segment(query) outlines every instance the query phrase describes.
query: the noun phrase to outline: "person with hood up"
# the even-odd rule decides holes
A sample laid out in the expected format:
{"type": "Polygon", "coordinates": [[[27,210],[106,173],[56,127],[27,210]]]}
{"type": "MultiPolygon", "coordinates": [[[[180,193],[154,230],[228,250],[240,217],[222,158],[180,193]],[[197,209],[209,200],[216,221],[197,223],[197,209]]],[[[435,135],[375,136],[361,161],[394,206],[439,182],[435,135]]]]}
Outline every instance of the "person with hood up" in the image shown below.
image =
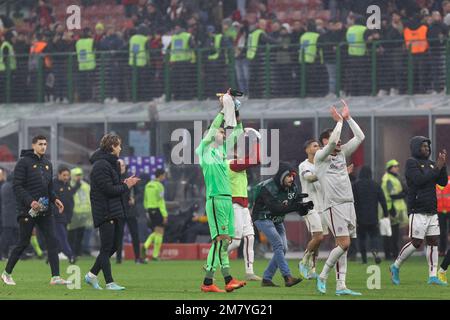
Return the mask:
{"type": "Polygon", "coordinates": [[[106,290],[124,290],[125,288],[115,283],[112,276],[110,258],[117,250],[121,241],[120,220],[124,218],[126,208],[124,202],[124,195],[129,193],[127,192],[141,180],[138,177],[132,176],[123,180],[121,179],[119,163],[118,161],[121,150],[121,138],[115,134],[105,134],[100,141],[100,148],[94,152],[90,159],[93,166],[90,177],[91,185],[91,191],[90,195],[92,207],[92,213],[95,228],[99,228],[100,238],[100,251],[93,266],[85,277],[85,282],[91,285],[95,289],[101,290],[97,277],[98,273],[102,270],[105,278],[106,286],[106,290]]]}
{"type": "Polygon", "coordinates": [[[286,215],[291,212],[296,212],[303,216],[307,214],[309,210],[313,209],[313,205],[312,201],[304,203],[303,200],[307,195],[298,193],[298,188],[294,181],[295,177],[297,173],[294,168],[287,163],[280,162],[278,170],[274,177],[259,183],[255,188],[256,192],[255,200],[252,214],[253,222],[260,232],[263,232],[271,244],[274,254],[263,275],[262,287],[279,287],[271,281],[278,268],[279,268],[285,281],[285,287],[291,287],[301,282],[303,278],[293,278],[284,254],[288,251],[286,233],[283,221],[286,215]]]}
{"type": "Polygon", "coordinates": [[[367,234],[370,238],[370,248],[376,264],[382,263],[378,253],[378,238],[379,234],[378,229],[378,204],[380,204],[382,208],[384,217],[388,219],[388,212],[385,197],[380,185],[373,180],[371,167],[363,166],[360,171],[358,180],[353,185],[353,191],[356,215],[357,219],[357,231],[359,242],[359,247],[362,259],[362,263],[367,264],[366,238],[367,234]]]}
{"type": "Polygon", "coordinates": [[[426,239],[426,256],[429,267],[429,277],[428,284],[447,285],[437,277],[438,265],[438,244],[440,232],[437,210],[436,184],[442,186],[447,186],[448,178],[446,163],[447,159],[447,151],[444,149],[439,152],[437,161],[430,160],[431,150],[431,139],[421,136],[416,136],[411,139],[410,143],[411,157],[407,160],[406,165],[405,173],[408,189],[407,201],[409,212],[409,236],[411,239],[401,250],[395,262],[390,267],[392,283],[396,285],[400,284],[399,270],[401,266],[422,244],[426,239]]]}

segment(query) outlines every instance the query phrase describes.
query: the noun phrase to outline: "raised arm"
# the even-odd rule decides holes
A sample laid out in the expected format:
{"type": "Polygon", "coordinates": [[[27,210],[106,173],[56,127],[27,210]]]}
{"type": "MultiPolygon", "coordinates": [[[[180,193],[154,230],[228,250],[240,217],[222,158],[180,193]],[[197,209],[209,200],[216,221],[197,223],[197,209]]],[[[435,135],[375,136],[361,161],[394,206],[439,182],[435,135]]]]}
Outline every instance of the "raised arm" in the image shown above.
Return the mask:
{"type": "Polygon", "coordinates": [[[200,157],[203,152],[203,149],[208,146],[211,142],[213,142],[215,136],[222,123],[224,118],[224,114],[220,111],[213,121],[206,135],[201,141],[195,152],[196,152],[200,157]]]}
{"type": "Polygon", "coordinates": [[[337,122],[335,127],[333,130],[332,134],[331,134],[327,145],[322,149],[317,151],[315,157],[315,162],[317,161],[321,162],[325,160],[335,149],[337,144],[340,139],[342,128],[343,123],[342,120],[337,122]]]}
{"type": "Polygon", "coordinates": [[[354,135],[354,137],[349,141],[346,144],[342,145],[342,151],[346,157],[347,157],[354,153],[359,146],[363,141],[365,139],[365,135],[364,134],[356,122],[351,118],[350,117],[347,121],[354,135]]]}

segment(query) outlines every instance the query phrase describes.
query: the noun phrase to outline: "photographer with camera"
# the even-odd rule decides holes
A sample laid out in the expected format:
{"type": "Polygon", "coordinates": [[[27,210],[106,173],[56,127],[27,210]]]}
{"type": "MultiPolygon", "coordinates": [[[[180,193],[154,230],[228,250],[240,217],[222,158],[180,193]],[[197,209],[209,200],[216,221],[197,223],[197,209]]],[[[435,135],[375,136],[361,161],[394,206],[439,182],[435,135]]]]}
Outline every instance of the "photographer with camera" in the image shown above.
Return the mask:
{"type": "Polygon", "coordinates": [[[21,158],[16,165],[14,171],[14,176],[13,187],[17,202],[16,207],[18,216],[19,228],[19,241],[17,245],[11,253],[4,272],[1,277],[5,284],[10,285],[16,285],[11,275],[14,268],[21,255],[29,244],[34,226],[37,225],[44,236],[47,245],[48,253],[48,259],[51,269],[52,277],[50,283],[53,285],[60,284],[64,285],[70,283],[59,276],[59,270],[58,247],[54,228],[51,205],[56,204],[60,215],[64,210],[64,205],[56,196],[54,191],[52,178],[53,174],[52,163],[44,156],[47,148],[47,140],[45,136],[39,135],[32,138],[32,150],[21,150],[21,158]]]}
{"type": "Polygon", "coordinates": [[[285,257],[287,250],[287,243],[286,232],[283,221],[286,215],[291,212],[296,212],[303,216],[307,214],[309,210],[313,209],[313,205],[312,201],[304,203],[302,199],[308,195],[304,194],[299,194],[294,179],[297,173],[288,163],[280,162],[278,171],[274,177],[259,183],[256,187],[256,192],[252,215],[254,223],[260,232],[264,233],[273,248],[274,254],[263,275],[262,287],[279,287],[271,281],[278,267],[284,278],[286,287],[290,287],[300,283],[302,278],[293,278],[285,257]]]}

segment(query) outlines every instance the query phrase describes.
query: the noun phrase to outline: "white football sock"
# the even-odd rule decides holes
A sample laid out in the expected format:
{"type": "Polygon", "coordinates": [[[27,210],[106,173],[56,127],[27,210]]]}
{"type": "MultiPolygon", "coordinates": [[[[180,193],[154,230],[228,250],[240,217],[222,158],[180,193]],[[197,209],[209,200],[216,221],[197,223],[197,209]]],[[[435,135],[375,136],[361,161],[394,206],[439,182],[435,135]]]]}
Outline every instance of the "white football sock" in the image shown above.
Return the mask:
{"type": "Polygon", "coordinates": [[[429,267],[429,277],[436,277],[437,275],[438,261],[438,248],[437,246],[433,246],[427,245],[426,248],[426,256],[429,267]]]}
{"type": "Polygon", "coordinates": [[[336,246],[330,253],[326,261],[322,271],[319,277],[325,280],[326,280],[330,271],[335,265],[338,260],[345,252],[340,246],[336,246]]]}
{"type": "Polygon", "coordinates": [[[412,242],[408,242],[401,250],[399,255],[394,263],[394,265],[398,268],[400,268],[403,262],[407,260],[416,250],[417,249],[413,246],[412,242]]]}
{"type": "Polygon", "coordinates": [[[303,264],[308,265],[310,264],[311,254],[312,256],[313,252],[311,252],[307,249],[306,249],[303,256],[302,261],[303,264]]]}
{"type": "Polygon", "coordinates": [[[254,262],[254,235],[244,236],[244,243],[243,252],[245,264],[246,272],[248,274],[254,274],[253,266],[254,262]]]}
{"type": "Polygon", "coordinates": [[[342,290],[346,288],[346,282],[345,284],[346,279],[347,263],[347,251],[345,251],[341,256],[337,262],[335,267],[336,269],[336,290],[342,290]]]}

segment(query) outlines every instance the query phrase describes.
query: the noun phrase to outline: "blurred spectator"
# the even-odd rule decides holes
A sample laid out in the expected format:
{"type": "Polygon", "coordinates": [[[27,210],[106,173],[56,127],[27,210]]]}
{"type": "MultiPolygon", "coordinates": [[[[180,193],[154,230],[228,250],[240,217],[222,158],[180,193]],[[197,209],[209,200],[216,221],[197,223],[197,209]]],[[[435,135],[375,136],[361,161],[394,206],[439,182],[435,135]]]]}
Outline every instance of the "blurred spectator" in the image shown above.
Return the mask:
{"type": "Polygon", "coordinates": [[[74,46],[73,42],[71,38],[73,32],[64,31],[64,27],[62,24],[58,24],[56,28],[55,34],[50,45],[53,56],[53,70],[55,79],[54,92],[53,90],[55,102],[68,102],[67,87],[67,77],[68,69],[67,65],[68,61],[68,53],[72,53],[74,50],[74,46]]]}
{"type": "MultiPolygon", "coordinates": [[[[14,49],[15,41],[16,43],[15,31],[9,31],[3,35],[0,35],[0,88],[5,88],[9,76],[9,87],[10,93],[15,92],[17,84],[16,79],[17,61],[14,49]]],[[[7,98],[6,94],[6,90],[0,89],[0,103],[6,102],[7,98]]],[[[11,101],[11,93],[9,98],[11,101]]]]}
{"type": "Polygon", "coordinates": [[[49,28],[52,23],[54,22],[54,17],[51,15],[53,14],[53,10],[51,6],[48,2],[48,0],[39,0],[38,5],[36,9],[36,14],[41,28],[49,28]]]}
{"type": "Polygon", "coordinates": [[[93,95],[94,80],[96,67],[96,58],[94,40],[92,37],[91,30],[85,27],[79,40],[77,40],[75,47],[76,47],[78,66],[78,82],[77,89],[79,97],[79,102],[86,102],[92,99],[93,95]]]}
{"type": "Polygon", "coordinates": [[[95,27],[94,43],[98,44],[98,43],[102,41],[105,36],[105,28],[103,23],[99,22],[98,22],[95,27]]]}
{"type": "Polygon", "coordinates": [[[104,69],[106,70],[105,81],[105,88],[106,86],[105,95],[105,103],[113,102],[114,103],[118,102],[120,92],[122,85],[122,79],[120,67],[120,54],[116,51],[122,50],[124,46],[124,43],[115,30],[114,25],[107,25],[106,35],[100,42],[98,46],[98,50],[103,51],[108,51],[107,53],[105,52],[102,61],[104,64],[104,69]]]}
{"type": "Polygon", "coordinates": [[[48,34],[36,33],[34,40],[31,45],[30,49],[30,53],[28,63],[28,70],[29,72],[27,81],[33,101],[37,101],[43,98],[38,96],[39,91],[38,86],[42,87],[42,82],[45,81],[45,92],[47,96],[48,96],[51,83],[48,81],[47,77],[50,73],[52,66],[52,61],[51,56],[47,54],[51,51],[48,45],[48,34]],[[39,79],[38,78],[39,73],[38,70],[41,67],[43,70],[43,77],[39,79]]]}
{"type": "Polygon", "coordinates": [[[138,4],[138,0],[122,0],[122,4],[124,5],[125,13],[126,17],[131,17],[136,11],[136,5],[138,4]]]}
{"type": "Polygon", "coordinates": [[[341,50],[341,55],[343,51],[339,44],[345,40],[345,30],[343,26],[343,23],[338,20],[331,20],[328,25],[328,31],[324,34],[320,36],[318,42],[323,51],[323,56],[328,75],[328,94],[333,96],[333,95],[337,94],[336,89],[336,67],[337,59],[336,61],[337,50],[341,50]]]}
{"type": "Polygon", "coordinates": [[[429,57],[429,44],[427,35],[428,33],[428,26],[421,21],[421,16],[417,14],[408,21],[407,27],[404,30],[404,39],[407,50],[410,50],[413,57],[414,83],[414,93],[426,93],[429,83],[427,66],[429,57]]]}
{"type": "Polygon", "coordinates": [[[196,79],[192,77],[195,76],[196,58],[194,50],[195,46],[194,40],[191,34],[183,29],[181,23],[177,22],[172,36],[171,43],[169,47],[170,51],[171,72],[170,76],[171,82],[171,88],[174,98],[175,99],[188,100],[195,96],[196,92],[196,79]]]}
{"type": "MultiPolygon", "coordinates": [[[[274,48],[275,54],[275,62],[272,66],[272,70],[275,74],[272,78],[272,88],[275,96],[280,97],[286,97],[294,95],[295,88],[293,85],[293,63],[291,53],[291,37],[288,31],[289,25],[280,27],[279,31],[275,31],[276,37],[280,44],[274,48]]],[[[275,30],[277,30],[279,24],[277,22],[275,30]]]]}
{"type": "Polygon", "coordinates": [[[427,38],[429,39],[430,51],[429,65],[430,69],[431,81],[431,87],[432,93],[436,93],[441,92],[444,88],[445,81],[444,76],[444,69],[445,61],[444,57],[445,53],[445,42],[448,37],[448,28],[442,21],[442,17],[439,11],[433,11],[432,14],[432,22],[428,29],[427,38]]]}
{"type": "Polygon", "coordinates": [[[369,166],[363,166],[360,171],[358,180],[353,185],[353,192],[355,200],[355,208],[357,220],[357,227],[359,243],[359,247],[362,259],[362,263],[367,263],[366,236],[368,235],[370,239],[370,250],[372,253],[376,263],[378,264],[382,261],[378,256],[378,240],[379,236],[378,225],[378,204],[380,204],[382,208],[384,217],[388,217],[389,214],[387,209],[386,202],[383,192],[379,184],[374,181],[372,177],[372,172],[369,166]]]}
{"type": "Polygon", "coordinates": [[[234,42],[235,42],[238,35],[238,31],[241,26],[240,22],[236,21],[234,23],[231,19],[227,18],[222,21],[222,32],[225,37],[229,38],[234,42]]]}
{"type": "Polygon", "coordinates": [[[16,209],[16,198],[13,189],[13,174],[12,172],[8,175],[6,183],[5,181],[0,188],[1,204],[1,220],[2,230],[0,244],[0,259],[9,257],[9,248],[13,245],[17,243],[18,239],[18,227],[16,209]]]}
{"type": "Polygon", "coordinates": [[[149,88],[148,86],[152,78],[150,74],[153,70],[148,68],[149,64],[150,55],[149,50],[149,40],[150,32],[149,28],[144,25],[140,25],[138,29],[136,34],[131,37],[129,43],[129,65],[132,69],[132,74],[136,72],[135,76],[137,81],[137,90],[136,95],[137,101],[146,101],[150,99],[149,92],[149,88]]]}
{"type": "Polygon", "coordinates": [[[239,90],[243,92],[247,96],[249,92],[249,62],[246,56],[247,52],[248,26],[247,21],[242,24],[238,22],[232,23],[238,32],[235,40],[234,41],[234,48],[235,68],[237,81],[239,90]]]}
{"type": "Polygon", "coordinates": [[[171,0],[166,12],[167,15],[170,23],[174,26],[180,20],[182,20],[186,13],[186,11],[184,7],[182,2],[178,0],[171,0]]]}

